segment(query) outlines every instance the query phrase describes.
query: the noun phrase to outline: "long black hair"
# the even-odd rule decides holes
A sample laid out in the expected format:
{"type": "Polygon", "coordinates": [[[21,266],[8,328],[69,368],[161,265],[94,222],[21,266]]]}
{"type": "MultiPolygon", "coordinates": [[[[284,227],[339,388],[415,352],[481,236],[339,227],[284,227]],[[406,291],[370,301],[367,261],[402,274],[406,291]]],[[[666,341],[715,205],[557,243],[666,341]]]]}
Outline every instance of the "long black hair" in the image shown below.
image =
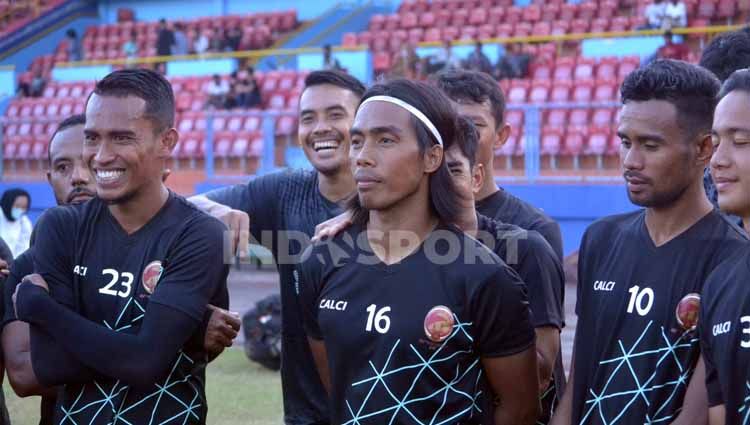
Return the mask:
{"type": "Polygon", "coordinates": [[[18,197],[25,196],[28,200],[29,209],[31,205],[31,197],[27,191],[19,188],[13,188],[5,191],[0,199],[0,206],[4,215],[8,221],[15,221],[11,214],[12,208],[14,203],[18,197]]]}
{"type": "MultiPolygon", "coordinates": [[[[444,151],[450,148],[457,136],[457,129],[458,117],[449,100],[440,90],[433,86],[421,82],[403,79],[396,79],[377,84],[366,91],[362,98],[362,102],[373,96],[388,96],[400,99],[422,112],[432,123],[438,131],[444,143],[444,151]]],[[[461,196],[456,188],[443,155],[443,159],[438,169],[429,175],[430,195],[430,207],[432,211],[443,223],[454,224],[460,212],[460,202],[461,196]]],[[[420,155],[429,148],[439,143],[424,124],[417,117],[411,116],[411,120],[416,132],[420,155]]],[[[353,223],[363,226],[369,221],[369,213],[360,203],[359,196],[355,194],[348,203],[348,207],[352,214],[353,223]]]]}

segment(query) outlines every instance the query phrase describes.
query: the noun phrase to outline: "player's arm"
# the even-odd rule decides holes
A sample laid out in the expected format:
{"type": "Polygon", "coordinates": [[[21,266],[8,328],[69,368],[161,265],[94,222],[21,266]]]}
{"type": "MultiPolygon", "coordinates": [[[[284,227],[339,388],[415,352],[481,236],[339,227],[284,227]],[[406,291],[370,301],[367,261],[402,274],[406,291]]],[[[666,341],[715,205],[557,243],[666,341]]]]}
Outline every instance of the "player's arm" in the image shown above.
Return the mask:
{"type": "Polygon", "coordinates": [[[575,364],[575,344],[572,353],[567,385],[565,390],[556,408],[553,416],[550,421],[549,425],[571,425],[572,417],[572,410],[575,374],[574,366],[575,364]]]}
{"type": "Polygon", "coordinates": [[[249,216],[246,212],[226,204],[238,205],[240,202],[232,202],[239,198],[233,198],[231,188],[227,188],[225,193],[221,191],[221,196],[225,196],[227,204],[215,202],[204,195],[198,195],[188,198],[188,201],[204,212],[222,221],[230,231],[229,238],[232,253],[242,257],[247,256],[247,247],[249,244],[249,234],[250,221],[249,216]]]}
{"type": "Polygon", "coordinates": [[[308,339],[315,365],[324,387],[330,395],[330,373],[327,352],[324,341],[310,337],[308,339]]]}
{"type": "Polygon", "coordinates": [[[315,233],[312,239],[313,242],[333,237],[350,226],[352,223],[352,216],[351,212],[347,210],[347,211],[337,216],[316,225],[315,229],[315,233]]]}
{"type": "Polygon", "coordinates": [[[535,327],[536,343],[536,349],[539,379],[539,395],[543,394],[547,389],[552,381],[555,364],[560,347],[560,330],[552,326],[535,327]]]}
{"type": "Polygon", "coordinates": [[[562,238],[562,236],[559,224],[556,222],[547,223],[538,229],[538,231],[549,244],[557,256],[559,261],[563,261],[564,257],[562,238]]]}
{"type": "Polygon", "coordinates": [[[208,305],[201,328],[201,332],[203,337],[204,348],[211,362],[222,353],[225,348],[231,347],[234,339],[237,335],[241,325],[241,321],[238,313],[229,311],[212,305],[208,305]]]}
{"type": "Polygon", "coordinates": [[[705,425],[708,421],[708,396],[705,383],[706,381],[706,370],[703,358],[703,354],[699,358],[687,389],[683,403],[682,409],[676,420],[671,423],[674,425],[705,425]]]}
{"type": "Polygon", "coordinates": [[[534,424],[541,413],[538,394],[537,377],[536,351],[533,346],[523,352],[503,357],[489,357],[482,358],[482,364],[493,391],[499,403],[495,408],[494,421],[495,425],[515,425],[534,424]]]}
{"type": "Polygon", "coordinates": [[[726,421],[726,414],[725,407],[723,404],[715,406],[709,408],[709,425],[725,425],[726,421]]]}

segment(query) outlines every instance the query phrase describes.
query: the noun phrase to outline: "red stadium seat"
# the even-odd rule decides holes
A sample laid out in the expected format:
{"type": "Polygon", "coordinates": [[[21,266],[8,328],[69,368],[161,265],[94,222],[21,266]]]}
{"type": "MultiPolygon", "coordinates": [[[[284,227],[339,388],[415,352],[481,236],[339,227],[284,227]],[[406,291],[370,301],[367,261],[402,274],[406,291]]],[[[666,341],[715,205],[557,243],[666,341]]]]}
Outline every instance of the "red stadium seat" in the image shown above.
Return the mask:
{"type": "Polygon", "coordinates": [[[412,13],[406,13],[401,16],[401,23],[400,27],[406,29],[411,29],[417,27],[418,23],[418,19],[416,14],[412,13]]]}
{"type": "Polygon", "coordinates": [[[560,12],[560,5],[552,3],[550,4],[545,4],[541,12],[541,21],[551,22],[556,20],[560,12]]]}
{"type": "Polygon", "coordinates": [[[516,149],[517,137],[518,139],[517,133],[511,133],[511,134],[504,144],[500,148],[495,150],[495,155],[500,155],[508,157],[512,156],[515,153],[516,149]]]}
{"type": "Polygon", "coordinates": [[[612,19],[610,27],[610,31],[617,32],[623,32],[628,30],[630,26],[630,22],[628,16],[619,16],[612,19]]]}
{"type": "Polygon", "coordinates": [[[592,98],[593,86],[593,82],[589,80],[585,80],[576,83],[573,89],[572,97],[572,101],[577,102],[590,102],[592,98]]]}
{"type": "Polygon", "coordinates": [[[577,20],[572,21],[571,26],[571,33],[577,34],[586,33],[589,31],[590,25],[590,21],[586,20],[579,19],[577,20]]]}
{"type": "Polygon", "coordinates": [[[622,81],[629,74],[638,68],[640,59],[636,56],[637,57],[626,57],[621,60],[620,65],[618,69],[618,80],[622,81]]]}
{"type": "Polygon", "coordinates": [[[583,2],[579,4],[578,13],[578,19],[591,22],[596,14],[599,6],[596,2],[583,2]]]}
{"type": "Polygon", "coordinates": [[[430,12],[424,12],[419,18],[419,26],[425,29],[429,29],[434,27],[436,23],[436,17],[434,13],[430,12]]]}
{"type": "Polygon", "coordinates": [[[572,61],[567,61],[568,58],[562,58],[557,62],[553,78],[555,80],[563,80],[567,81],[572,79],[573,65],[572,61]],[[567,59],[563,61],[562,59],[567,59]]]}
{"type": "Polygon", "coordinates": [[[46,124],[37,122],[32,125],[31,134],[37,137],[44,136],[46,135],[46,124]]]}
{"type": "Polygon", "coordinates": [[[497,25],[497,31],[496,36],[499,38],[508,38],[514,36],[514,34],[515,24],[511,23],[505,23],[497,25]]]}
{"type": "Polygon", "coordinates": [[[17,135],[18,133],[18,124],[11,123],[4,126],[4,135],[7,137],[12,137],[17,135]]]}
{"type": "Polygon", "coordinates": [[[478,9],[473,9],[469,16],[469,24],[475,26],[479,26],[485,24],[487,21],[487,17],[486,10],[478,9]]]}
{"type": "Polygon", "coordinates": [[[282,116],[277,120],[276,127],[276,135],[288,136],[293,134],[296,130],[296,125],[295,118],[290,116],[282,116]]]}
{"type": "Polygon", "coordinates": [[[214,154],[216,158],[224,159],[229,157],[234,136],[231,132],[222,132],[220,133],[216,133],[214,137],[214,154]]]}
{"type": "Polygon", "coordinates": [[[369,25],[369,30],[372,31],[379,31],[383,29],[384,28],[385,20],[385,16],[380,14],[376,14],[371,17],[369,25]]]}
{"type": "Polygon", "coordinates": [[[562,149],[562,153],[566,155],[578,156],[582,154],[584,149],[586,138],[584,131],[579,131],[575,130],[568,131],[565,140],[564,148],[562,149]]]}
{"type": "Polygon", "coordinates": [[[478,33],[477,35],[478,39],[486,39],[494,37],[495,33],[495,26],[491,24],[483,24],[485,25],[481,25],[478,29],[478,33]]]}
{"type": "Polygon", "coordinates": [[[515,31],[514,36],[517,37],[527,37],[531,35],[532,29],[532,24],[531,24],[527,22],[518,22],[515,27],[515,31]]]}
{"type": "Polygon", "coordinates": [[[535,23],[532,29],[532,35],[537,36],[546,36],[551,34],[551,23],[549,22],[540,21],[535,23]]]}
{"type": "Polygon", "coordinates": [[[697,16],[698,18],[710,20],[713,18],[717,11],[716,3],[712,1],[708,0],[703,0],[698,4],[697,16]]]}
{"type": "Polygon", "coordinates": [[[31,159],[40,160],[46,158],[48,149],[48,141],[38,141],[33,144],[31,149],[30,156],[31,159]]]}
{"type": "Polygon", "coordinates": [[[523,111],[519,110],[509,110],[506,115],[506,123],[510,126],[512,130],[520,131],[523,127],[524,123],[524,115],[523,111]]]}
{"type": "Polygon", "coordinates": [[[29,136],[31,133],[31,124],[28,122],[24,122],[19,125],[18,130],[18,135],[21,136],[29,136]]]}
{"type": "Polygon", "coordinates": [[[357,34],[355,33],[345,33],[342,38],[342,45],[348,47],[352,47],[357,45],[357,34]]]}
{"type": "Polygon", "coordinates": [[[522,16],[523,21],[529,22],[533,23],[538,21],[541,19],[542,13],[540,6],[535,4],[533,4],[524,8],[522,16]]]}
{"type": "Polygon", "coordinates": [[[373,67],[376,72],[383,72],[388,70],[391,66],[391,62],[390,55],[386,52],[379,52],[374,55],[373,62],[373,67]]]}
{"type": "Polygon", "coordinates": [[[617,14],[618,4],[616,0],[601,0],[597,12],[597,17],[608,20],[617,14]]]}
{"type": "Polygon", "coordinates": [[[243,121],[243,117],[234,116],[229,119],[226,126],[226,130],[232,132],[236,132],[242,129],[243,121]]]}
{"type": "Polygon", "coordinates": [[[260,130],[261,125],[261,121],[260,117],[256,116],[250,116],[245,119],[243,125],[242,130],[246,132],[251,132],[260,130]]]}
{"type": "Polygon", "coordinates": [[[547,102],[549,96],[550,88],[550,83],[546,81],[540,81],[535,83],[535,86],[531,90],[528,101],[531,103],[543,103],[547,102]]]}
{"type": "Polygon", "coordinates": [[[459,9],[453,13],[451,21],[451,25],[458,27],[464,27],[468,22],[469,15],[468,11],[463,9],[459,9]]]}
{"type": "Polygon", "coordinates": [[[567,34],[570,30],[570,21],[555,21],[552,26],[552,30],[551,34],[554,35],[563,35],[567,34]]]}
{"type": "Polygon", "coordinates": [[[568,110],[564,109],[552,109],[547,112],[546,118],[546,126],[564,128],[567,124],[568,110]]]}
{"type": "Polygon", "coordinates": [[[734,17],[737,12],[737,0],[720,0],[717,9],[716,16],[721,19],[726,19],[734,17]]]}
{"type": "Polygon", "coordinates": [[[503,22],[505,14],[505,8],[501,7],[494,7],[489,10],[489,15],[487,23],[488,22],[494,24],[498,23],[503,22]]]}
{"type": "Polygon", "coordinates": [[[595,128],[590,130],[588,141],[583,153],[587,155],[595,155],[599,156],[603,155],[607,152],[609,143],[611,139],[610,132],[605,128],[595,128]]]}
{"type": "Polygon", "coordinates": [[[612,101],[616,100],[617,94],[615,85],[609,84],[602,84],[597,86],[595,90],[593,100],[599,102],[603,102],[612,101]]]}
{"type": "Polygon", "coordinates": [[[475,27],[471,26],[467,26],[462,29],[460,37],[459,36],[460,40],[473,40],[477,39],[478,31],[479,30],[475,27]]]}
{"type": "Polygon", "coordinates": [[[609,18],[598,18],[593,20],[591,25],[590,32],[595,33],[606,32],[609,28],[610,22],[609,18]]]}
{"type": "Polygon", "coordinates": [[[505,22],[511,22],[515,23],[522,22],[523,8],[517,6],[513,6],[506,9],[506,13],[505,22]]]}
{"type": "Polygon", "coordinates": [[[533,66],[532,77],[535,80],[547,80],[551,78],[552,74],[552,70],[550,66],[545,64],[541,64],[533,66]]]}
{"type": "Polygon", "coordinates": [[[574,80],[589,80],[593,78],[594,72],[595,60],[584,58],[580,58],[574,70],[574,80]]]}
{"type": "Polygon", "coordinates": [[[559,154],[561,150],[562,146],[562,131],[558,129],[548,129],[543,132],[540,144],[540,153],[543,155],[550,155],[554,156],[559,154]]]}
{"type": "Polygon", "coordinates": [[[526,102],[526,101],[530,87],[530,84],[528,80],[514,80],[511,84],[508,94],[507,98],[509,103],[522,103],[526,102]]]}
{"type": "Polygon", "coordinates": [[[570,113],[568,122],[569,126],[578,128],[582,128],[586,127],[589,123],[589,115],[590,109],[573,109],[570,113]]]}
{"type": "Polygon", "coordinates": [[[562,21],[572,21],[576,17],[578,6],[574,4],[565,3],[561,7],[559,17],[558,19],[562,21]]]}
{"type": "Polygon", "coordinates": [[[601,127],[607,126],[611,126],[613,122],[613,118],[614,112],[612,109],[606,108],[608,109],[596,109],[593,114],[591,119],[591,123],[596,126],[601,127]]]}
{"type": "Polygon", "coordinates": [[[614,58],[603,58],[600,62],[596,70],[596,74],[595,76],[597,81],[612,81],[616,79],[616,70],[618,61],[614,58]]]}
{"type": "Polygon", "coordinates": [[[212,121],[212,127],[214,132],[219,132],[224,131],[227,121],[226,117],[222,116],[215,116],[212,121]]]}

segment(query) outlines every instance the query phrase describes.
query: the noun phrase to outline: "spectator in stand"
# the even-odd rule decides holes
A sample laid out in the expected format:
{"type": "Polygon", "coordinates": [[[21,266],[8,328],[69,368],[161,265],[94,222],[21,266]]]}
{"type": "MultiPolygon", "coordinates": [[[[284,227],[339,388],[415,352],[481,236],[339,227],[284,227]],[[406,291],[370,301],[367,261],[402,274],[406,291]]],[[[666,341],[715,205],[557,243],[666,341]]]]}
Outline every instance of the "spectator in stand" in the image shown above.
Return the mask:
{"type": "Polygon", "coordinates": [[[240,45],[243,35],[243,33],[239,25],[236,25],[230,28],[226,34],[225,51],[240,51],[240,45]]]}
{"type": "Polygon", "coordinates": [[[250,85],[247,76],[247,72],[241,71],[240,73],[234,72],[231,74],[231,78],[230,83],[231,89],[235,95],[236,101],[236,105],[241,108],[247,108],[248,99],[250,94],[250,85]]]}
{"type": "Polygon", "coordinates": [[[188,39],[185,32],[185,26],[181,23],[175,23],[174,40],[174,44],[172,47],[172,55],[188,55],[189,45],[188,39]]]}
{"type": "Polygon", "coordinates": [[[249,87],[249,96],[245,106],[248,108],[254,108],[262,106],[262,100],[260,88],[254,73],[254,69],[252,66],[248,66],[247,71],[247,75],[246,79],[249,87]]]}
{"type": "Polygon", "coordinates": [[[447,70],[457,69],[461,67],[460,59],[453,54],[452,48],[452,44],[450,40],[445,40],[443,44],[443,48],[432,57],[427,72],[431,74],[437,72],[447,70]]]}
{"type": "Polygon", "coordinates": [[[201,55],[207,52],[209,47],[209,39],[207,34],[205,30],[200,32],[199,36],[196,39],[194,43],[194,50],[196,54],[201,55]]]}
{"type": "Polygon", "coordinates": [[[215,28],[213,31],[213,35],[210,37],[208,51],[211,52],[221,52],[225,43],[224,32],[221,28],[215,28]]]}
{"type": "Polygon", "coordinates": [[[220,109],[225,106],[227,95],[229,94],[230,88],[228,82],[224,80],[217,74],[215,74],[212,79],[206,87],[206,91],[208,95],[207,107],[211,108],[220,109]]]}
{"type": "Polygon", "coordinates": [[[123,48],[123,52],[128,60],[127,67],[131,68],[135,66],[135,61],[138,55],[138,46],[136,40],[137,34],[135,30],[131,31],[129,40],[124,43],[123,48]]]}
{"type": "Polygon", "coordinates": [[[466,61],[465,66],[466,69],[492,74],[492,67],[490,62],[487,56],[483,53],[482,48],[483,47],[481,41],[476,40],[475,45],[475,49],[469,56],[466,61]]]}
{"type": "Polygon", "coordinates": [[[175,38],[174,34],[167,24],[163,17],[159,22],[159,29],[157,37],[156,46],[156,52],[157,56],[170,56],[172,51],[172,47],[175,43],[175,38]]]}
{"type": "Polygon", "coordinates": [[[666,2],[663,0],[654,0],[654,2],[648,5],[645,10],[645,16],[647,22],[645,26],[638,28],[639,29],[661,29],[664,21],[664,17],[666,8],[666,2]]]}
{"type": "Polygon", "coordinates": [[[673,39],[673,35],[671,31],[666,31],[664,34],[664,38],[665,44],[659,48],[656,54],[657,58],[665,59],[686,60],[689,53],[688,47],[682,43],[674,43],[673,39]]]}
{"type": "Polygon", "coordinates": [[[7,244],[10,248],[13,256],[15,258],[29,248],[32,229],[32,224],[27,215],[30,207],[31,200],[28,192],[19,188],[14,188],[4,192],[0,201],[0,206],[2,210],[2,214],[0,214],[0,236],[7,244]]]}
{"type": "Polygon", "coordinates": [[[530,63],[532,59],[530,54],[523,52],[522,46],[519,42],[509,45],[505,55],[501,57],[497,64],[496,75],[496,79],[520,79],[527,78],[530,63]]]}
{"type": "Polygon", "coordinates": [[[687,12],[685,3],[681,0],[670,0],[666,6],[665,10],[664,23],[664,28],[679,28],[687,26],[687,12]]]}
{"type": "Polygon", "coordinates": [[[41,70],[37,70],[30,84],[29,93],[30,97],[41,97],[44,91],[47,82],[46,81],[41,70]]]}
{"type": "Polygon", "coordinates": [[[66,31],[66,35],[68,42],[67,48],[68,58],[69,61],[78,61],[83,60],[83,56],[81,43],[78,37],[77,33],[74,29],[70,29],[66,31]]]}
{"type": "Polygon", "coordinates": [[[332,50],[331,45],[327,44],[323,46],[323,70],[343,70],[338,60],[332,56],[332,50]]]}
{"type": "Polygon", "coordinates": [[[390,74],[394,77],[401,77],[413,79],[417,77],[419,58],[412,43],[405,43],[394,59],[390,74]]]}

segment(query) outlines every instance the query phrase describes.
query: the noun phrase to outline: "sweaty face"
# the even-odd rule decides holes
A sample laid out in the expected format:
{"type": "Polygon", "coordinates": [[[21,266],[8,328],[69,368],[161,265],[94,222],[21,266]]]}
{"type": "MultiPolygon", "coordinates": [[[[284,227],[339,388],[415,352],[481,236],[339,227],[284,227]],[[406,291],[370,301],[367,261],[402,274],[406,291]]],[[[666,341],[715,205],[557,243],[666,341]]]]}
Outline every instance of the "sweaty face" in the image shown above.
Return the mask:
{"type": "Polygon", "coordinates": [[[712,136],[714,151],[711,161],[711,173],[718,192],[718,200],[721,210],[726,212],[744,217],[750,216],[750,107],[750,93],[743,91],[733,91],[722,99],[717,106],[714,116],[712,136]]]}
{"type": "Polygon", "coordinates": [[[462,100],[452,102],[458,114],[464,116],[472,121],[479,133],[479,145],[477,151],[477,155],[476,162],[484,165],[485,168],[490,167],[494,154],[494,149],[499,143],[499,137],[498,133],[502,128],[502,123],[498,126],[493,116],[491,106],[489,100],[482,103],[476,103],[462,100]]]}
{"type": "Polygon", "coordinates": [[[356,115],[351,132],[352,136],[351,161],[353,165],[359,200],[363,208],[371,210],[386,210],[417,193],[421,187],[427,187],[427,176],[424,165],[423,156],[419,149],[417,138],[411,116],[406,110],[389,103],[376,101],[367,104],[360,108],[356,115]]]}
{"type": "Polygon", "coordinates": [[[118,97],[93,94],[88,101],[86,111],[85,138],[83,153],[84,161],[95,178],[97,196],[107,203],[123,203],[133,198],[150,185],[160,185],[164,161],[168,155],[162,147],[161,135],[156,134],[151,120],[144,117],[145,101],[135,96],[118,97]]]}
{"type": "Polygon", "coordinates": [[[334,85],[324,84],[306,88],[300,97],[300,115],[298,129],[298,138],[307,158],[316,170],[324,174],[330,175],[345,170],[349,167],[350,129],[353,122],[356,109],[359,104],[359,97],[354,93],[346,89],[334,85]]]}
{"type": "Polygon", "coordinates": [[[688,141],[678,122],[676,107],[668,102],[660,100],[651,100],[643,102],[629,102],[623,106],[617,133],[621,140],[620,157],[629,198],[631,202],[639,206],[659,208],[668,206],[681,197],[696,177],[695,155],[692,142],[688,141]]]}
{"type": "Polygon", "coordinates": [[[83,160],[82,155],[84,135],[84,125],[77,125],[57,132],[50,143],[50,169],[47,174],[48,179],[52,187],[58,205],[83,203],[95,196],[96,190],[93,177],[83,160]]]}

